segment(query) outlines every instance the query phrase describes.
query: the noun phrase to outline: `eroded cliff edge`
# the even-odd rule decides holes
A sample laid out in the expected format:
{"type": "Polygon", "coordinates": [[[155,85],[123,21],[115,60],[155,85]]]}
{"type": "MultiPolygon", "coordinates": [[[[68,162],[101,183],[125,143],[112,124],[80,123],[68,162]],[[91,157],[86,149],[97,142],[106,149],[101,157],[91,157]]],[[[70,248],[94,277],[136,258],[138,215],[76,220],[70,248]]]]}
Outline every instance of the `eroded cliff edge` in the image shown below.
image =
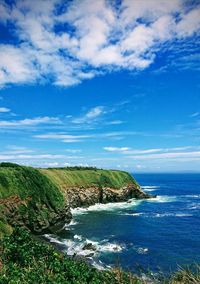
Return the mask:
{"type": "Polygon", "coordinates": [[[72,216],[70,210],[72,208],[92,205],[96,203],[103,203],[125,201],[131,198],[149,198],[150,196],[144,193],[131,175],[126,172],[111,170],[104,170],[92,168],[77,168],[37,169],[9,163],[2,163],[0,166],[0,236],[11,233],[13,226],[18,225],[24,226],[28,228],[33,232],[37,233],[41,233],[52,228],[60,227],[64,224],[70,222],[72,216]]]}

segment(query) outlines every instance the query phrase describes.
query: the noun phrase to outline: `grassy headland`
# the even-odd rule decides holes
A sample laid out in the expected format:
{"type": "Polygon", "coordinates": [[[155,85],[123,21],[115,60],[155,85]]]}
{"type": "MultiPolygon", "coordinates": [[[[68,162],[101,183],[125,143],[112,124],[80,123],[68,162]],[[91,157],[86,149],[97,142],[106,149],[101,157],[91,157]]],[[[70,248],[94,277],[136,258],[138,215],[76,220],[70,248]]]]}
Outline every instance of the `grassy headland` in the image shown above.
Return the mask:
{"type": "MultiPolygon", "coordinates": [[[[12,231],[12,226],[17,224],[27,227],[35,232],[41,232],[41,231],[59,223],[63,223],[68,221],[72,218],[68,206],[68,200],[65,200],[70,196],[66,194],[66,188],[73,188],[77,190],[74,194],[76,198],[79,190],[85,189],[85,193],[87,188],[101,188],[105,187],[118,190],[131,184],[136,188],[140,188],[132,176],[125,172],[119,171],[106,170],[91,168],[92,169],[85,168],[37,169],[10,163],[0,163],[0,238],[5,234],[10,234],[12,231]]],[[[90,195],[93,195],[90,190],[90,195]]]]}
{"type": "Polygon", "coordinates": [[[132,183],[136,184],[136,182],[132,176],[128,173],[123,171],[110,170],[94,169],[89,169],[85,168],[85,169],[79,168],[81,169],[55,168],[56,169],[52,168],[48,169],[39,169],[39,171],[50,179],[54,183],[61,188],[72,187],[70,188],[77,187],[83,187],[85,188],[95,186],[109,187],[111,188],[120,189],[128,184],[132,183]]]}

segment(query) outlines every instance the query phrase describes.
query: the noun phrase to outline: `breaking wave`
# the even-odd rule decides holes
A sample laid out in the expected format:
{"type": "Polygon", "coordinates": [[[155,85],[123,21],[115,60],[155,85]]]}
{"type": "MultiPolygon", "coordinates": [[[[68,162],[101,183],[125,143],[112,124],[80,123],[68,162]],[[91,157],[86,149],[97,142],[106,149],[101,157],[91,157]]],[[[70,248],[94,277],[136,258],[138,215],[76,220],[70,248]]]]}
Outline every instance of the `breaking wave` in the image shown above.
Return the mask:
{"type": "Polygon", "coordinates": [[[150,186],[141,186],[142,189],[147,192],[151,192],[156,190],[161,187],[159,186],[152,186],[148,185],[150,186]]]}
{"type": "Polygon", "coordinates": [[[171,217],[189,217],[193,216],[192,214],[182,213],[181,212],[179,213],[151,213],[139,212],[137,213],[126,213],[123,215],[135,216],[133,217],[138,216],[140,216],[148,218],[154,218],[171,217]]]}
{"type": "Polygon", "coordinates": [[[115,253],[120,252],[126,248],[125,244],[121,244],[114,242],[110,242],[107,240],[97,241],[86,239],[79,235],[74,235],[73,239],[59,239],[57,238],[53,235],[49,234],[45,234],[44,237],[50,241],[52,243],[59,246],[62,251],[66,253],[70,256],[75,256],[73,255],[88,257],[88,258],[92,258],[102,253],[115,253]]]}
{"type": "Polygon", "coordinates": [[[155,202],[166,203],[173,202],[177,201],[177,196],[172,196],[164,195],[160,196],[162,195],[158,195],[154,198],[150,198],[145,201],[150,202],[155,202]]]}
{"type": "Polygon", "coordinates": [[[72,215],[76,215],[85,214],[89,212],[96,211],[114,211],[120,209],[124,209],[139,205],[143,200],[130,199],[129,201],[125,202],[108,203],[104,204],[97,203],[97,204],[90,206],[86,208],[82,208],[82,207],[71,209],[72,215]]]}

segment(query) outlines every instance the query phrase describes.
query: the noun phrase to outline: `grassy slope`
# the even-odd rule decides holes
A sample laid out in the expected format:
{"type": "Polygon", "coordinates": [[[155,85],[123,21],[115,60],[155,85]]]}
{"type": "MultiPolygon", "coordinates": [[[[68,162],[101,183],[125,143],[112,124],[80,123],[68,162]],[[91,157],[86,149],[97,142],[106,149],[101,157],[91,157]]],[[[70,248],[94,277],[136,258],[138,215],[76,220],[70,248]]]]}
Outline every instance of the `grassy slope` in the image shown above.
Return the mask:
{"type": "Polygon", "coordinates": [[[78,170],[56,169],[40,169],[40,172],[47,176],[58,186],[62,189],[68,187],[81,187],[102,186],[106,186],[117,189],[132,183],[136,184],[136,182],[129,173],[123,171],[107,170],[103,170],[99,169],[95,170],[78,170]]]}
{"type": "Polygon", "coordinates": [[[55,184],[52,183],[47,177],[43,175],[36,169],[29,167],[20,166],[16,165],[9,165],[0,164],[0,198],[6,198],[13,195],[18,195],[22,200],[30,196],[31,196],[33,200],[37,201],[41,201],[53,207],[59,206],[63,202],[63,198],[55,184]]]}
{"type": "Polygon", "coordinates": [[[0,166],[0,236],[11,231],[11,227],[7,224],[10,223],[8,219],[9,214],[14,211],[19,218],[20,213],[23,217],[27,216],[28,223],[32,226],[32,224],[40,219],[40,221],[43,219],[48,218],[48,214],[61,209],[64,208],[65,204],[63,196],[55,184],[52,183],[47,177],[43,175],[37,170],[30,167],[19,166],[14,164],[2,163],[0,166]]]}

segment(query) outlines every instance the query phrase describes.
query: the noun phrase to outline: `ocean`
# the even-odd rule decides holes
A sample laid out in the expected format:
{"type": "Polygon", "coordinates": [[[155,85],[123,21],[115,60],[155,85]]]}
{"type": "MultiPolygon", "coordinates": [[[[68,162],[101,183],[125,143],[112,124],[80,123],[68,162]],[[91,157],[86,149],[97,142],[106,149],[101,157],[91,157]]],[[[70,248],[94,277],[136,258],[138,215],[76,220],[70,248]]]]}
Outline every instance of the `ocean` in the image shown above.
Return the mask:
{"type": "Polygon", "coordinates": [[[134,174],[134,176],[142,187],[144,191],[158,196],[148,200],[137,200],[133,199],[127,202],[103,204],[97,204],[88,208],[72,209],[73,219],[71,223],[65,226],[64,230],[56,235],[45,235],[46,238],[60,249],[69,255],[73,255],[86,256],[92,264],[101,269],[120,265],[123,269],[135,272],[139,270],[158,272],[159,271],[166,273],[176,270],[178,266],[185,266],[195,262],[200,264],[200,174],[134,174]]]}

